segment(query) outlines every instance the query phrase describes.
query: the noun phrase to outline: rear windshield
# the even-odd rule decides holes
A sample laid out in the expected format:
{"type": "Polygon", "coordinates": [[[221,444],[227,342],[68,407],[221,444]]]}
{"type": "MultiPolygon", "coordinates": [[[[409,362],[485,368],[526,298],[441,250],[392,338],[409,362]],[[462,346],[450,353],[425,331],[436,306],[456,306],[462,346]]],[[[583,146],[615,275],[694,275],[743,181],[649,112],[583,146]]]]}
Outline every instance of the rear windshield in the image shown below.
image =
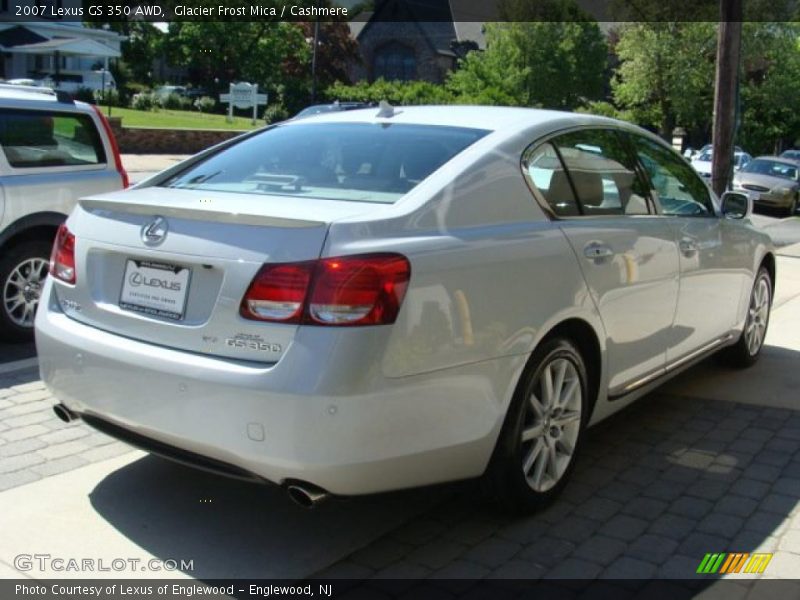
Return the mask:
{"type": "Polygon", "coordinates": [[[173,188],[305,197],[324,199],[392,203],[457,154],[487,134],[486,130],[424,125],[343,123],[310,123],[278,126],[244,140],[173,177],[161,185],[173,188]]]}
{"type": "Polygon", "coordinates": [[[34,168],[93,165],[105,163],[106,159],[101,138],[91,117],[85,114],[63,113],[9,109],[1,109],[0,114],[0,145],[10,166],[16,168],[34,168]]]}

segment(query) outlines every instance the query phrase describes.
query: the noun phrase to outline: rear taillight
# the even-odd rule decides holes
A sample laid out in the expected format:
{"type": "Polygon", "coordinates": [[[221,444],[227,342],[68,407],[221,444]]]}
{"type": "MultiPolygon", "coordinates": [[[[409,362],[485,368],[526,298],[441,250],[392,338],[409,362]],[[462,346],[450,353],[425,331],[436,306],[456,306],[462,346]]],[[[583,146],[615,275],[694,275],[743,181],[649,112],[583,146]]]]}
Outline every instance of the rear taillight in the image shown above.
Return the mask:
{"type": "Polygon", "coordinates": [[[315,270],[313,287],[309,302],[308,315],[312,322],[329,325],[371,325],[393,323],[396,318],[408,284],[411,266],[405,257],[394,254],[377,254],[373,255],[323,259],[319,261],[315,270]]]}
{"type": "Polygon", "coordinates": [[[49,271],[52,276],[64,282],[71,284],[76,284],[75,251],[75,236],[70,232],[64,223],[59,227],[51,253],[49,271]]]}
{"type": "Polygon", "coordinates": [[[254,278],[241,304],[241,315],[246,318],[274,322],[343,326],[391,324],[395,321],[407,288],[410,275],[410,263],[404,256],[386,253],[322,259],[308,262],[265,265],[254,278]]]}
{"type": "Polygon", "coordinates": [[[96,105],[91,105],[100,120],[110,144],[115,162],[116,169],[121,178],[123,188],[129,187],[129,177],[123,165],[118,145],[112,129],[108,120],[102,112],[102,109],[96,105]]]}
{"type": "Polygon", "coordinates": [[[259,320],[292,323],[298,323],[302,318],[305,300],[313,268],[313,262],[264,265],[253,280],[241,304],[240,314],[246,318],[259,320]]]}

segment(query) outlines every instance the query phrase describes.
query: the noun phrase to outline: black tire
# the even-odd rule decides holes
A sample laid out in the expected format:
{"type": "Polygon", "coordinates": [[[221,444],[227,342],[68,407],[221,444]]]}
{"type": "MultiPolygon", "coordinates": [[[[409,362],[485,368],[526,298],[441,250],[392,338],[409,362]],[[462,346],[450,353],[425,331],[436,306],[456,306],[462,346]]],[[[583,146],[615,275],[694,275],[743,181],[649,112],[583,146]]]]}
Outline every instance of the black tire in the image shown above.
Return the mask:
{"type": "MultiPolygon", "coordinates": [[[[33,340],[34,332],[32,320],[29,325],[25,324],[28,320],[21,311],[23,307],[12,310],[10,300],[18,286],[12,279],[18,267],[22,266],[25,273],[26,261],[36,261],[41,266],[40,260],[48,261],[51,248],[51,242],[43,240],[33,240],[24,242],[13,247],[0,258],[0,337],[3,341],[24,342],[29,342],[33,340]]],[[[38,305],[38,291],[35,284],[27,290],[26,297],[34,295],[38,305]]],[[[44,283],[43,277],[40,284],[44,283]]],[[[44,273],[46,275],[46,266],[44,273]]]]}
{"type": "Polygon", "coordinates": [[[483,479],[484,489],[503,509],[516,513],[529,513],[543,508],[553,502],[567,483],[575,464],[583,438],[590,407],[587,374],[583,358],[574,344],[566,338],[556,337],[545,341],[534,352],[519,382],[509,409],[492,458],[483,479]],[[562,419],[572,418],[568,432],[561,428],[562,438],[551,438],[549,434],[524,442],[522,438],[523,431],[532,431],[542,422],[544,431],[552,431],[562,421],[553,416],[538,418],[533,408],[532,393],[543,398],[542,389],[545,371],[550,366],[557,369],[563,359],[572,366],[569,382],[575,380],[580,392],[579,400],[572,399],[573,406],[580,405],[580,413],[577,418],[569,411],[562,412],[562,419]],[[555,449],[576,432],[572,446],[572,453],[560,476],[554,477],[549,473],[557,469],[558,459],[551,463],[548,457],[541,457],[542,452],[546,453],[550,442],[543,441],[544,446],[536,446],[542,440],[550,439],[555,449]],[[540,448],[539,457],[526,474],[525,461],[535,454],[536,448],[540,448]],[[539,479],[550,485],[547,489],[534,489],[537,468],[541,474],[539,479]],[[545,460],[545,467],[539,470],[540,460],[545,460]]]}
{"type": "Polygon", "coordinates": [[[787,216],[790,217],[794,216],[797,212],[798,208],[798,195],[796,194],[793,199],[790,205],[787,209],[787,216]]]}
{"type": "Polygon", "coordinates": [[[757,362],[761,352],[768,328],[770,312],[772,301],[772,281],[768,270],[763,265],[757,273],[751,293],[748,308],[748,313],[742,333],[735,344],[723,350],[722,355],[723,360],[726,364],[735,368],[748,368],[757,362]],[[754,319],[763,324],[763,330],[760,339],[755,347],[749,334],[751,324],[754,319]],[[766,293],[766,310],[757,320],[754,311],[758,302],[756,296],[760,293],[766,293]]]}

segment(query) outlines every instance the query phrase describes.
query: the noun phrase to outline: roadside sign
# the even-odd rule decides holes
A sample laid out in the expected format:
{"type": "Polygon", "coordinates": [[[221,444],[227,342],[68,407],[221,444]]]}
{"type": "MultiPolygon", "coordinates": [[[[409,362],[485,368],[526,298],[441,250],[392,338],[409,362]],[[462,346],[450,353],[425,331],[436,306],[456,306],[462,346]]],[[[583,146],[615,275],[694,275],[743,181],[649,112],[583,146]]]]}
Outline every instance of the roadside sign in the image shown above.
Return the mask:
{"type": "Polygon", "coordinates": [[[255,125],[257,118],[257,109],[259,105],[266,105],[268,101],[268,94],[258,94],[258,84],[252,84],[245,82],[241,82],[235,84],[231,83],[229,87],[229,93],[220,95],[220,101],[224,103],[228,103],[228,122],[233,122],[233,108],[244,109],[248,109],[252,107],[252,124],[255,125]]]}

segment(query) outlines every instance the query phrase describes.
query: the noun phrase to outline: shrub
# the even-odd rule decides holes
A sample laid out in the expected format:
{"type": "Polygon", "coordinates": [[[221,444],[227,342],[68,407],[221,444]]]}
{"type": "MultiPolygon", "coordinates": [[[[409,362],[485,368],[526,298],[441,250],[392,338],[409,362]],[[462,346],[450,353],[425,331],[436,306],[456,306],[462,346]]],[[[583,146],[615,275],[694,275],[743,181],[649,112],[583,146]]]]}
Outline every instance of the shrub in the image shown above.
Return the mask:
{"type": "Polygon", "coordinates": [[[95,90],[93,94],[94,98],[94,103],[97,104],[116,106],[122,106],[120,99],[120,94],[118,90],[114,89],[106,89],[105,94],[100,90],[95,90]]]}
{"type": "Polygon", "coordinates": [[[394,105],[448,104],[454,102],[454,95],[444,86],[422,81],[386,81],[381,78],[371,84],[364,81],[350,86],[337,82],[326,90],[326,95],[330,100],[372,102],[377,102],[385,100],[394,105]]]}
{"type": "Polygon", "coordinates": [[[211,97],[207,96],[203,96],[196,99],[193,104],[195,108],[202,113],[208,113],[214,110],[216,106],[216,101],[211,97]]]}
{"type": "Polygon", "coordinates": [[[130,95],[146,92],[150,92],[151,88],[147,85],[142,83],[136,82],[129,82],[124,85],[130,95]]]}
{"type": "Polygon", "coordinates": [[[194,106],[194,102],[191,97],[184,96],[180,96],[180,110],[191,111],[194,106]]]}
{"type": "Polygon", "coordinates": [[[268,106],[264,111],[263,118],[266,124],[270,124],[288,119],[289,117],[289,113],[285,106],[281,103],[276,103],[268,106]]]}
{"type": "Polygon", "coordinates": [[[184,105],[182,102],[182,96],[175,93],[171,93],[164,97],[159,97],[159,103],[161,107],[165,109],[176,110],[180,110],[184,105]]]}
{"type": "Polygon", "coordinates": [[[158,104],[155,97],[152,93],[143,92],[133,95],[130,107],[136,110],[147,111],[153,110],[158,104]]]}

